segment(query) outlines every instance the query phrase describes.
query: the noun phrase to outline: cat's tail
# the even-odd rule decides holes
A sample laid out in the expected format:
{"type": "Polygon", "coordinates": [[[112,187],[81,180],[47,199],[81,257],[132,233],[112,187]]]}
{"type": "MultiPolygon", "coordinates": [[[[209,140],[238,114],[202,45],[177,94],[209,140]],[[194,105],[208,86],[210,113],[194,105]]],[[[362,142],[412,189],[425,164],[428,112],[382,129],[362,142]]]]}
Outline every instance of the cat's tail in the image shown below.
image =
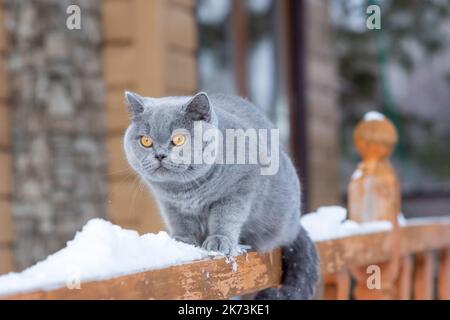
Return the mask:
{"type": "Polygon", "coordinates": [[[308,235],[305,229],[301,227],[299,232],[293,243],[282,248],[283,252],[283,270],[282,283],[281,287],[277,289],[273,288],[266,289],[256,294],[255,299],[260,300],[304,300],[313,298],[320,278],[320,274],[319,257],[315,247],[314,243],[308,235]]]}

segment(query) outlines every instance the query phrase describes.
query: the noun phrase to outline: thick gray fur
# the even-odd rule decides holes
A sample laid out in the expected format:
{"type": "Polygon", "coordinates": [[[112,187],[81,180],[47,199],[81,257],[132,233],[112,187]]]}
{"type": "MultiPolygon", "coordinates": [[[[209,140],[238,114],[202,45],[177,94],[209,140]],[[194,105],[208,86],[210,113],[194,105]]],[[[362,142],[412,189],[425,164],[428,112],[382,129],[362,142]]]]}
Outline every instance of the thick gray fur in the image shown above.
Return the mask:
{"type": "MultiPolygon", "coordinates": [[[[271,129],[272,125],[260,109],[242,98],[226,95],[208,95],[200,93],[193,97],[144,98],[134,93],[126,92],[126,101],[133,118],[124,138],[125,152],[130,165],[143,179],[155,195],[166,223],[172,236],[178,240],[227,254],[235,254],[239,244],[250,245],[253,249],[264,252],[282,246],[284,262],[283,284],[280,289],[267,289],[257,294],[256,299],[312,299],[319,277],[319,261],[314,244],[299,223],[301,201],[299,180],[295,169],[286,152],[280,150],[279,172],[274,175],[260,175],[260,165],[239,164],[183,165],[171,163],[169,157],[158,160],[155,155],[166,157],[172,148],[171,137],[175,129],[185,129],[192,131],[194,121],[200,121],[205,129],[215,127],[220,129],[225,134],[226,128],[258,129],[262,128],[271,129]],[[139,136],[146,134],[154,140],[154,146],[148,150],[139,144],[139,136]]],[[[205,142],[203,147],[209,144],[205,142]]]]}

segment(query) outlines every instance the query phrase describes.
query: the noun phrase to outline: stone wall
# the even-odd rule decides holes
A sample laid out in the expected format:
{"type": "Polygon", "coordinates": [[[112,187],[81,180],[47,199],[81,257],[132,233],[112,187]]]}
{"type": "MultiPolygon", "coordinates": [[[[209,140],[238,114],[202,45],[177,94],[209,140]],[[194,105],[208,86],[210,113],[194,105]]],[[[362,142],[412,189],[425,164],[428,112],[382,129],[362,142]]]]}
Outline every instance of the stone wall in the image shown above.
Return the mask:
{"type": "Polygon", "coordinates": [[[6,24],[10,42],[8,61],[11,94],[10,99],[12,114],[12,145],[15,182],[13,195],[16,232],[15,250],[18,269],[22,269],[62,247],[88,219],[105,215],[106,184],[105,179],[106,155],[103,140],[105,132],[104,117],[104,96],[101,55],[102,36],[101,31],[100,1],[87,0],[81,1],[44,0],[40,1],[5,0],[6,24]],[[69,30],[66,26],[66,9],[72,3],[81,7],[81,30],[69,30]]]}

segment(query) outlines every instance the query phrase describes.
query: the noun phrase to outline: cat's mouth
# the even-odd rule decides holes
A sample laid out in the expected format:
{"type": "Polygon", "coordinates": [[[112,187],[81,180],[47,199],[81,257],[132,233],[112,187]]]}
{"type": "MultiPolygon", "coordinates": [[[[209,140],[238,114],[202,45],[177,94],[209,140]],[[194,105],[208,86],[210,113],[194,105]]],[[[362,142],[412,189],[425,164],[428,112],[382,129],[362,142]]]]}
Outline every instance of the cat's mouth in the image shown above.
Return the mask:
{"type": "Polygon", "coordinates": [[[171,172],[175,173],[185,171],[187,168],[187,166],[182,164],[178,164],[162,160],[164,161],[157,161],[150,163],[146,163],[142,165],[142,168],[146,171],[150,173],[162,173],[162,174],[171,172]]]}
{"type": "Polygon", "coordinates": [[[186,170],[187,166],[182,164],[178,164],[162,160],[164,161],[160,162],[160,165],[158,169],[162,169],[161,168],[165,169],[169,171],[176,172],[180,172],[186,170]]]}
{"type": "Polygon", "coordinates": [[[162,167],[160,162],[145,162],[141,164],[142,169],[147,172],[152,173],[156,171],[162,167]]]}

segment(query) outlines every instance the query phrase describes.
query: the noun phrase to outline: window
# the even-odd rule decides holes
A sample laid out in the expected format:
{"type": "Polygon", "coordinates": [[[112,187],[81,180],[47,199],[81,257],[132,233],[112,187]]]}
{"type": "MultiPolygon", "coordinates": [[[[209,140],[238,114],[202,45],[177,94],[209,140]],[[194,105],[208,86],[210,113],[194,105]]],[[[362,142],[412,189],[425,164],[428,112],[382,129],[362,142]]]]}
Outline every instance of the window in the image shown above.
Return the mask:
{"type": "Polygon", "coordinates": [[[262,109],[280,130],[280,137],[284,145],[289,145],[289,104],[287,91],[286,60],[286,36],[284,18],[286,1],[266,0],[199,0],[197,9],[200,33],[199,61],[200,88],[210,93],[225,93],[236,94],[246,97],[262,109]]]}

